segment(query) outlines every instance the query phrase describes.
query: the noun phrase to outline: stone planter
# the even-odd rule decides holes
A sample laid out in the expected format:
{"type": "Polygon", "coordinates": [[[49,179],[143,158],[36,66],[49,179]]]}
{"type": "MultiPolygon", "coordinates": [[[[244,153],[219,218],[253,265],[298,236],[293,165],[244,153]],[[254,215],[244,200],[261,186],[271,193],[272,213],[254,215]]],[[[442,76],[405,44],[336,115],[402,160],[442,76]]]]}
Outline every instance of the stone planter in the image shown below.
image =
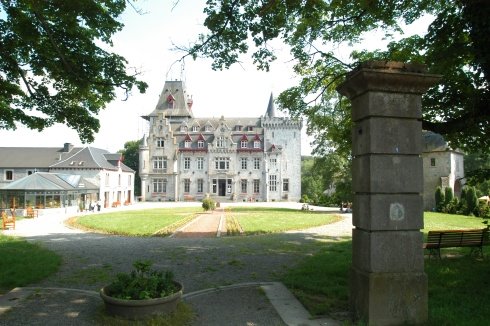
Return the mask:
{"type": "Polygon", "coordinates": [[[183,292],[183,284],[174,281],[178,289],[178,292],[166,297],[152,299],[134,300],[128,300],[120,299],[109,296],[106,290],[107,286],[102,288],[100,291],[100,296],[104,302],[106,311],[109,315],[123,317],[123,318],[137,320],[149,318],[156,315],[160,315],[170,313],[174,311],[181,300],[183,292]]]}

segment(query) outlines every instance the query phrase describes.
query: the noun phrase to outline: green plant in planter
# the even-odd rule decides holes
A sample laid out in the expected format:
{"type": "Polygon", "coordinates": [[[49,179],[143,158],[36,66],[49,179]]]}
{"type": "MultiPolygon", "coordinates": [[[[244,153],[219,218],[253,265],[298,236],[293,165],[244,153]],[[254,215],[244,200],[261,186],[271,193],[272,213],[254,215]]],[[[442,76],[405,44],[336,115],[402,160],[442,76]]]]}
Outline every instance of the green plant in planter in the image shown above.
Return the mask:
{"type": "Polygon", "coordinates": [[[152,262],[138,260],[133,263],[134,270],[128,274],[122,273],[118,274],[115,280],[107,288],[108,293],[107,294],[112,297],[125,300],[139,300],[159,298],[165,297],[179,291],[174,281],[174,274],[170,271],[159,271],[151,269],[152,262]]]}

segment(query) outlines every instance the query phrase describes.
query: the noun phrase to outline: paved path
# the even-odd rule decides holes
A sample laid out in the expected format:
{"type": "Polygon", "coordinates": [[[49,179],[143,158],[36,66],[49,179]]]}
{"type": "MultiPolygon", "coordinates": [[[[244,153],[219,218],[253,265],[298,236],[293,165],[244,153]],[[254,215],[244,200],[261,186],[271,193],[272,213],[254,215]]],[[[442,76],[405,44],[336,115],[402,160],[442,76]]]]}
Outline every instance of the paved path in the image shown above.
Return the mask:
{"type": "Polygon", "coordinates": [[[171,237],[180,238],[190,238],[213,237],[220,236],[222,231],[226,232],[225,219],[225,215],[223,209],[219,208],[214,211],[199,215],[193,220],[189,223],[185,225],[174,233],[171,237]]]}

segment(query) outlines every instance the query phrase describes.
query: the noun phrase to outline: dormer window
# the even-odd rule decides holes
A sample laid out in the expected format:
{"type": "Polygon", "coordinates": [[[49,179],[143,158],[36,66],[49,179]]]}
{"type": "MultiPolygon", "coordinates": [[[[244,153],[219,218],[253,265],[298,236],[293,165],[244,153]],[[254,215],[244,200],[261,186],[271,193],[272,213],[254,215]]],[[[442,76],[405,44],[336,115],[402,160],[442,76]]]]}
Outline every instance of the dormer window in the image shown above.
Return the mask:
{"type": "Polygon", "coordinates": [[[198,148],[204,148],[204,140],[198,140],[197,145],[198,148]]]}
{"type": "Polygon", "coordinates": [[[184,147],[187,148],[191,148],[191,146],[192,142],[190,140],[186,140],[184,143],[184,147]]]}
{"type": "Polygon", "coordinates": [[[241,140],[240,145],[241,148],[247,148],[248,146],[248,141],[246,140],[241,140]]]}
{"type": "Polygon", "coordinates": [[[255,140],[253,144],[254,144],[254,149],[260,149],[260,141],[256,140],[255,140]]]}
{"type": "Polygon", "coordinates": [[[241,131],[242,130],[242,126],[238,125],[236,126],[235,127],[236,132],[237,131],[241,131]]]}
{"type": "Polygon", "coordinates": [[[170,94],[169,96],[168,94],[167,101],[167,107],[168,109],[172,109],[174,108],[175,98],[170,94]]]}
{"type": "Polygon", "coordinates": [[[206,125],[205,128],[205,132],[210,132],[211,130],[211,126],[210,125],[206,125]]]}
{"type": "Polygon", "coordinates": [[[180,131],[182,132],[186,132],[187,131],[187,127],[183,125],[180,127],[180,131]]]}
{"type": "Polygon", "coordinates": [[[253,131],[254,129],[254,127],[252,126],[247,126],[247,131],[253,131]]]}
{"type": "Polygon", "coordinates": [[[192,126],[192,132],[198,132],[199,131],[199,127],[195,125],[196,126],[192,126]]]}

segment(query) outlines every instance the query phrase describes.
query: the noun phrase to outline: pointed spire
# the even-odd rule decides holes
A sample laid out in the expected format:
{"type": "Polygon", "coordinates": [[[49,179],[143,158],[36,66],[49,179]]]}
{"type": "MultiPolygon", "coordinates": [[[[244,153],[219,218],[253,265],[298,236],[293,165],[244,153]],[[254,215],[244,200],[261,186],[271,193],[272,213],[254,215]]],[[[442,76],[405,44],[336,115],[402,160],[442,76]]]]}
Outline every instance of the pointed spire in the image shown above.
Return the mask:
{"type": "Polygon", "coordinates": [[[276,116],[275,111],[274,98],[272,92],[271,93],[269,102],[265,116],[266,116],[271,118],[276,116]]]}

